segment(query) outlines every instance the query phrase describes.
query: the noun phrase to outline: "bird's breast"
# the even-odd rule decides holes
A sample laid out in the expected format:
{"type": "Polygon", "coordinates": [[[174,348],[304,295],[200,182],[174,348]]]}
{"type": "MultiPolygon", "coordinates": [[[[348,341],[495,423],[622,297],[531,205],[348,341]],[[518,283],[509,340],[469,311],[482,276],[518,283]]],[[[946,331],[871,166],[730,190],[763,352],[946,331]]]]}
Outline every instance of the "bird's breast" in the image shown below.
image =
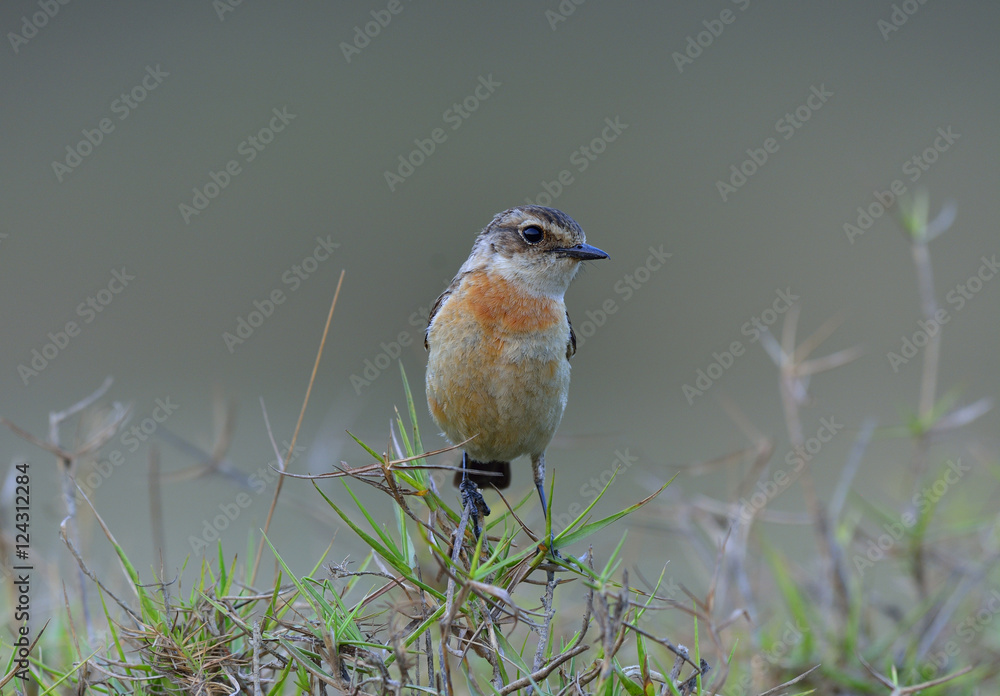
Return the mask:
{"type": "Polygon", "coordinates": [[[534,334],[547,331],[565,323],[565,306],[561,299],[527,293],[498,274],[470,273],[464,280],[461,290],[468,313],[485,329],[513,334],[534,334]]]}
{"type": "Polygon", "coordinates": [[[477,435],[467,448],[474,458],[505,460],[543,450],[560,422],[568,392],[570,369],[566,355],[569,327],[562,299],[535,296],[519,291],[497,275],[470,273],[441,306],[429,329],[430,354],[427,371],[427,395],[432,415],[453,442],[477,435]]]}

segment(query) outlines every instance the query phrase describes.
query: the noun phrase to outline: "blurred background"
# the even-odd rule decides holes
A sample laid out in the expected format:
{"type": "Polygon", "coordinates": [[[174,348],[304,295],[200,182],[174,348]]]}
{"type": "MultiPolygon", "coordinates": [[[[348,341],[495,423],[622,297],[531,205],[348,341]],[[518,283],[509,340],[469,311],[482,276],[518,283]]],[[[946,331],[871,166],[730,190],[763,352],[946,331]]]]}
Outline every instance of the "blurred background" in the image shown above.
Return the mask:
{"type": "MultiPolygon", "coordinates": [[[[745,461],[694,476],[687,468],[752,444],[730,415],[737,412],[775,444],[774,468],[788,468],[790,451],[774,364],[760,344],[760,326],[780,332],[791,301],[800,304],[799,342],[839,312],[844,320],[813,356],[860,346],[860,359],[812,378],[802,431],[813,438],[826,418],[841,426],[809,462],[822,498],[830,497],[863,420],[875,417],[879,428],[854,484],[870,502],[908,497],[911,442],[889,435],[916,410],[923,354],[895,362],[922,327],[911,247],[887,201],[926,188],[932,216],[950,201],[958,208],[953,228],[930,245],[937,300],[946,311],[938,395],[954,389],[959,404],[997,394],[1000,282],[988,263],[1000,250],[996,227],[998,83],[1000,6],[989,2],[758,3],[753,0],[620,5],[599,0],[528,3],[263,3],[257,2],[87,3],[15,0],[0,7],[2,104],[0,256],[0,415],[44,439],[50,411],[65,409],[115,377],[99,404],[130,403],[132,419],[81,471],[94,473],[91,499],[139,569],[147,573],[156,556],[149,505],[148,457],[155,444],[164,474],[186,471],[215,446],[228,404],[235,418],[227,459],[235,474],[165,479],[162,488],[167,568],[199,556],[213,524],[230,556],[263,526],[276,483],[261,399],[283,451],[291,439],[339,274],[347,272],[290,471],[315,474],[371,461],[346,430],[382,452],[404,393],[397,363],[401,359],[416,396],[427,449],[444,446],[423,405],[423,333],[428,309],[466,258],[475,236],[496,212],[527,201],[551,205],[572,215],[611,260],[584,268],[566,301],[580,340],[568,409],[547,460],[557,479],[555,514],[589,503],[615,466],[626,465],[597,511],[605,515],[644,496],[681,470],[660,504],[630,527],[624,558],[654,578],[666,560],[685,558],[684,537],[662,533],[680,493],[733,501],[745,461]],[[221,529],[212,522],[241,496],[238,515],[221,529]]],[[[334,539],[333,560],[366,553],[304,480],[287,480],[269,536],[302,573],[334,539]]],[[[64,513],[54,458],[3,428],[0,443],[5,463],[31,462],[33,551],[49,563],[72,563],[56,532],[64,513]]],[[[995,453],[998,416],[993,410],[968,428],[961,443],[943,439],[932,448],[931,466],[963,454],[971,441],[995,453]]],[[[82,541],[91,557],[108,558],[111,550],[83,514],[82,541]]],[[[815,544],[810,531],[776,529],[791,554],[815,544]]],[[[796,484],[769,502],[772,511],[803,511],[796,484]]],[[[988,494],[996,480],[975,466],[959,485],[988,494]]],[[[513,497],[530,492],[529,464],[515,464],[513,497]]],[[[700,588],[703,578],[679,562],[672,577],[700,588]]],[[[60,435],[68,448],[83,427],[70,420],[60,435]]],[[[321,484],[337,500],[350,502],[339,482],[321,484]]],[[[623,528],[612,527],[601,538],[616,544],[623,528]]],[[[540,528],[533,505],[524,519],[540,528]]]]}

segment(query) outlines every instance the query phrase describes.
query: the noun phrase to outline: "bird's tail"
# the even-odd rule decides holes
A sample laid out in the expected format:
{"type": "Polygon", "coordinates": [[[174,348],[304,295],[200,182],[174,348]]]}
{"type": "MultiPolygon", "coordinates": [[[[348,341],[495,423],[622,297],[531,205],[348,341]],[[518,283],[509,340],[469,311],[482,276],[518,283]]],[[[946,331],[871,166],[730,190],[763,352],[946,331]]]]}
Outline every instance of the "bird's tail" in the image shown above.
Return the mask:
{"type": "MultiPolygon", "coordinates": [[[[499,461],[481,462],[468,459],[466,466],[470,470],[467,474],[468,478],[474,482],[481,488],[487,488],[494,486],[499,489],[505,489],[510,485],[511,479],[510,463],[505,461],[499,461]]],[[[455,475],[454,483],[457,487],[461,483],[464,473],[459,471],[455,475]]]]}

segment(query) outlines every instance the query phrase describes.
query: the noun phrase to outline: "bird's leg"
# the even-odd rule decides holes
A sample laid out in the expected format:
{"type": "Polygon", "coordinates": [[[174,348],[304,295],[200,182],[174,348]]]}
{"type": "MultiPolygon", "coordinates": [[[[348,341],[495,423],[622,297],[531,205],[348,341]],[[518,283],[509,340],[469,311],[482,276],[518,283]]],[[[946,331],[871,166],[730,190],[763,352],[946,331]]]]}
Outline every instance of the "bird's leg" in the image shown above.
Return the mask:
{"type": "Polygon", "coordinates": [[[481,531],[480,518],[490,514],[490,510],[480,492],[476,483],[468,477],[468,454],[463,451],[462,468],[462,479],[459,486],[463,507],[469,510],[469,514],[473,524],[474,537],[478,541],[481,531]]]}
{"type": "MultiPolygon", "coordinates": [[[[545,481],[545,469],[544,452],[540,454],[532,456],[532,467],[535,486],[541,502],[543,514],[543,523],[548,527],[549,510],[544,487],[545,481]]],[[[549,550],[556,556],[560,555],[554,550],[554,541],[552,533],[550,528],[548,542],[549,550]]]]}

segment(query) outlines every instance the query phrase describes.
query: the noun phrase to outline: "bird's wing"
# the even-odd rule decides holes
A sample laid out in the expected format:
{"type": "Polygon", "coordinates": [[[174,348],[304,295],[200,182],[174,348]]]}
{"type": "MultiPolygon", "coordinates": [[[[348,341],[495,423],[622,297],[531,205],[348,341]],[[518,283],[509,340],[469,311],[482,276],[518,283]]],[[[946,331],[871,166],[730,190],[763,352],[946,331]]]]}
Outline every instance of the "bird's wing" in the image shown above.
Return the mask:
{"type": "Polygon", "coordinates": [[[569,337],[566,349],[566,356],[568,361],[576,352],[576,337],[567,310],[566,315],[567,321],[569,328],[569,337]]]}
{"type": "Polygon", "coordinates": [[[424,341],[425,349],[429,349],[429,337],[431,326],[436,315],[446,300],[458,287],[467,272],[460,272],[452,281],[442,294],[437,298],[430,311],[428,322],[425,332],[425,337],[424,341]]]}

